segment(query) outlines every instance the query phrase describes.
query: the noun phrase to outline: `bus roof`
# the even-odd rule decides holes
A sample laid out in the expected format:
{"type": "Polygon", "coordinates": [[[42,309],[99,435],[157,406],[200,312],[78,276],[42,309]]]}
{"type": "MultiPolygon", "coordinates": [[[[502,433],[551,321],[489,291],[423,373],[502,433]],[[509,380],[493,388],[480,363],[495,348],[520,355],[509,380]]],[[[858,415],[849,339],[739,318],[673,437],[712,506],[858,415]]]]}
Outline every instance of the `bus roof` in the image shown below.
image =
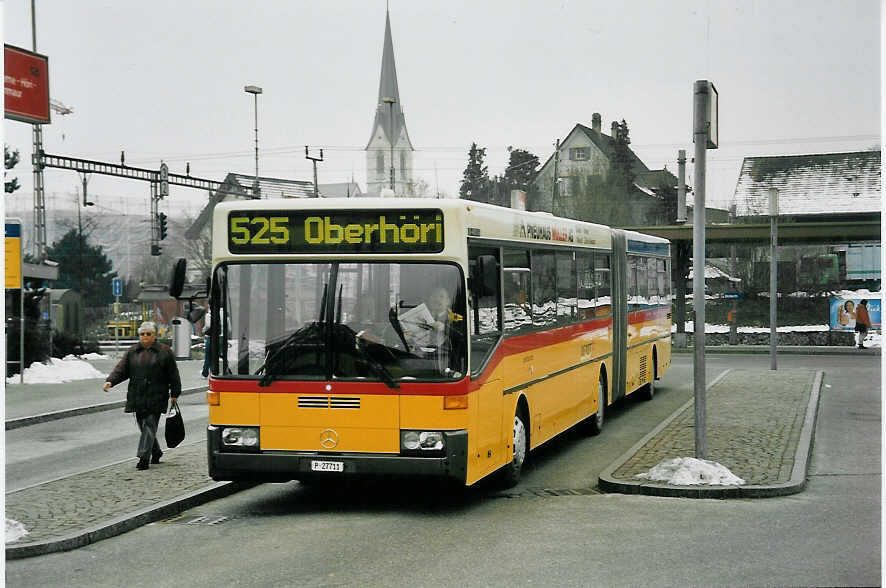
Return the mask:
{"type": "MultiPolygon", "coordinates": [[[[468,237],[472,238],[583,246],[606,249],[611,249],[611,231],[607,226],[553,216],[549,213],[525,211],[461,199],[395,198],[332,198],[288,199],[242,200],[218,203],[214,214],[226,216],[231,210],[331,210],[440,209],[446,219],[456,219],[463,224],[468,237]]],[[[667,243],[664,239],[642,235],[642,239],[650,239],[667,243]]]]}

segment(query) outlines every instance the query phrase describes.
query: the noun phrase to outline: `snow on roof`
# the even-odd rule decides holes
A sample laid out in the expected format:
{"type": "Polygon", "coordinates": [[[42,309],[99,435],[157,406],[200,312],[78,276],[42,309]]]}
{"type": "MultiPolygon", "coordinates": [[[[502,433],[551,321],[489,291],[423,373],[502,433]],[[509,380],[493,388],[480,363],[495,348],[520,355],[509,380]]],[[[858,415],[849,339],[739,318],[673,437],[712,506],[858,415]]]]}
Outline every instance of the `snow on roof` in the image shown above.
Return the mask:
{"type": "Polygon", "coordinates": [[[811,215],[820,214],[881,212],[881,151],[858,152],[766,157],[746,157],[743,162],[734,197],[737,216],[768,215],[769,189],[775,187],[778,191],[779,215],[811,215]]]}

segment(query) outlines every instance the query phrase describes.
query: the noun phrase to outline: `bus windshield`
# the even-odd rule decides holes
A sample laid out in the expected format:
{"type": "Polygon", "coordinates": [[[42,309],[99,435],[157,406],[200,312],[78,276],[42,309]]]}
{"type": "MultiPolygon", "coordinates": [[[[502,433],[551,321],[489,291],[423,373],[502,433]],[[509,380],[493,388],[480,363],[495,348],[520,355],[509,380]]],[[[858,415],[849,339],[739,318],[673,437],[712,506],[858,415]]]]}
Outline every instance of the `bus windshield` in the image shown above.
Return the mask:
{"type": "Polygon", "coordinates": [[[383,382],[396,389],[402,381],[450,381],[464,377],[466,370],[465,296],[461,271],[456,265],[441,263],[330,262],[302,263],[232,263],[218,266],[213,280],[218,289],[212,316],[221,318],[219,328],[213,328],[213,373],[218,376],[249,376],[259,378],[262,386],[279,379],[314,380],[362,380],[383,382]]]}

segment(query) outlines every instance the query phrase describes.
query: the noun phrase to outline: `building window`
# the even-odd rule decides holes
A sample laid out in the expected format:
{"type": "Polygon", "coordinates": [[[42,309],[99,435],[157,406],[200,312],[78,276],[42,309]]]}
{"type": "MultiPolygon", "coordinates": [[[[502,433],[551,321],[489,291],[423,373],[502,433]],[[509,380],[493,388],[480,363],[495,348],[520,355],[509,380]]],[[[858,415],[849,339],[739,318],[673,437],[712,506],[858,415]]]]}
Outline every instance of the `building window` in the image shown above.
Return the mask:
{"type": "Polygon", "coordinates": [[[586,161],[590,159],[590,147],[576,147],[569,149],[569,159],[575,161],[586,161]]]}

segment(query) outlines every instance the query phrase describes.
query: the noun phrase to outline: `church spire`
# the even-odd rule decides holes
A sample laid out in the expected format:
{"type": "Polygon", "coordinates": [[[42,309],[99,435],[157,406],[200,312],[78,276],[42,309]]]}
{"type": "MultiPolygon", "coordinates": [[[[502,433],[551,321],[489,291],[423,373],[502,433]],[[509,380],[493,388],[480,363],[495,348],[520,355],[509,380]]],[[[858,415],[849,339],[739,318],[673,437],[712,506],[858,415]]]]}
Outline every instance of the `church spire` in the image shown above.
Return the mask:
{"type": "Polygon", "coordinates": [[[376,124],[382,128],[389,141],[396,143],[398,138],[405,123],[402,106],[400,99],[392,37],[389,11],[386,10],[386,20],[377,106],[376,124]],[[394,98],[393,107],[384,99],[394,98]]]}
{"type": "Polygon", "coordinates": [[[370,193],[379,193],[381,189],[391,186],[390,171],[394,167],[395,182],[394,191],[399,195],[412,193],[412,153],[414,149],[408,135],[400,96],[396,69],[389,11],[386,6],[386,19],[377,104],[371,136],[366,148],[367,154],[367,182],[370,193]]]}

